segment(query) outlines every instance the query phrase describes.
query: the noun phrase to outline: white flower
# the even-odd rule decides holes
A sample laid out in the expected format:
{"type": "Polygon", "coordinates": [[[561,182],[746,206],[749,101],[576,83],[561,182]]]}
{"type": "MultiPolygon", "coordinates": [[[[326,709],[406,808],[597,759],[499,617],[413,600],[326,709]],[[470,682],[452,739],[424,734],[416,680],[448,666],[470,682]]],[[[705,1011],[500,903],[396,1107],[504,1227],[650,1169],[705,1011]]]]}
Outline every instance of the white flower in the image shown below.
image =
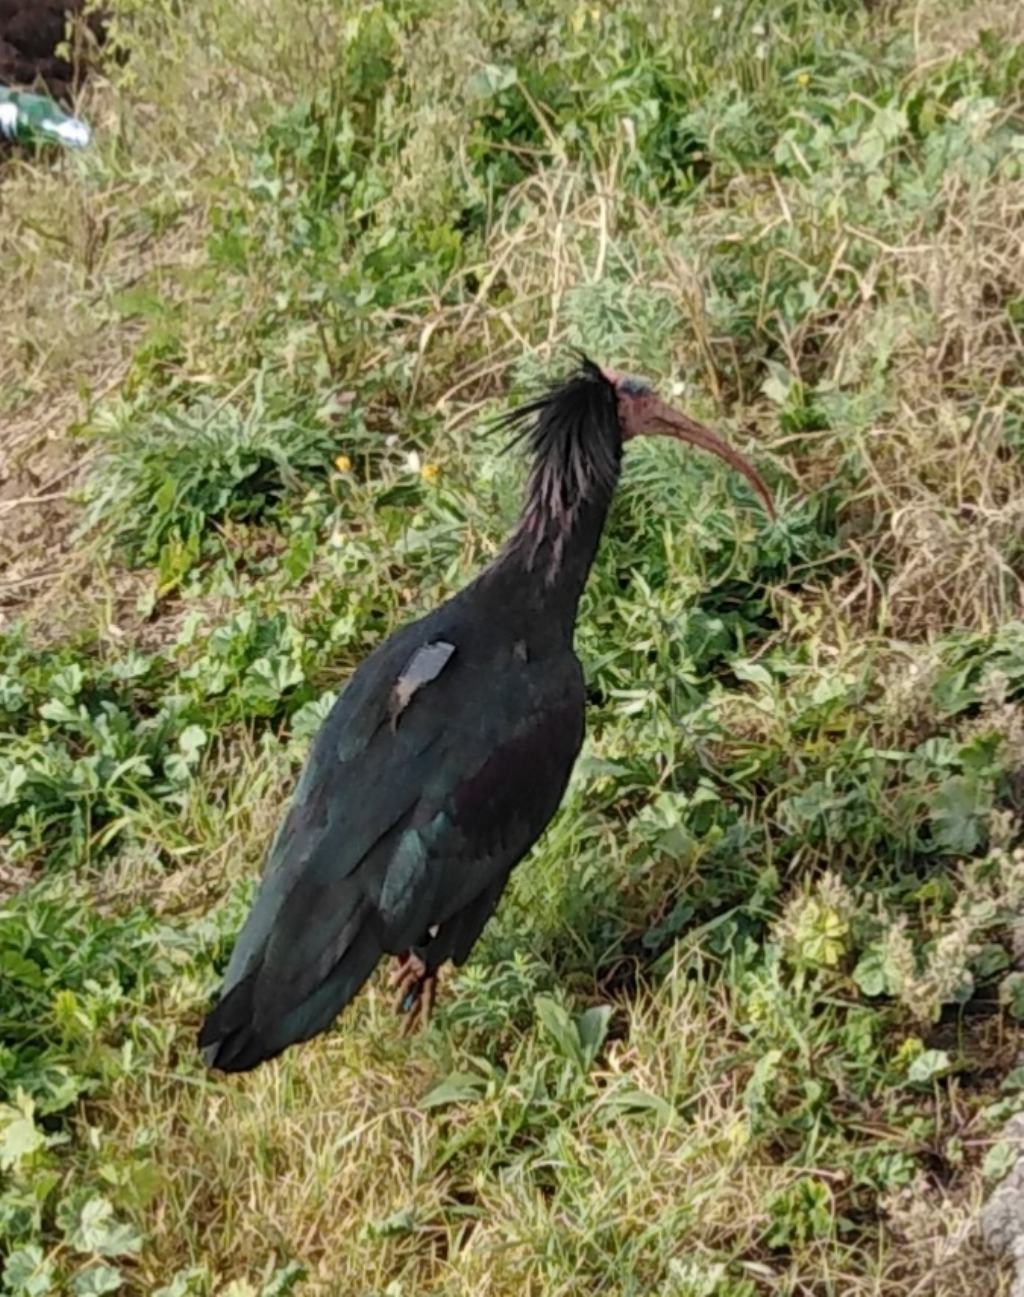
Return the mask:
{"type": "Polygon", "coordinates": [[[751,30],[753,35],[760,38],[766,36],[766,28],[763,22],[757,21],[752,26],[751,30]]]}
{"type": "Polygon", "coordinates": [[[422,461],[418,452],[414,450],[406,456],[406,468],[413,473],[419,473],[422,466],[422,461]]]}
{"type": "Polygon", "coordinates": [[[714,7],[712,11],[712,20],[716,22],[721,20],[723,13],[723,6],[719,4],[714,7]]]}

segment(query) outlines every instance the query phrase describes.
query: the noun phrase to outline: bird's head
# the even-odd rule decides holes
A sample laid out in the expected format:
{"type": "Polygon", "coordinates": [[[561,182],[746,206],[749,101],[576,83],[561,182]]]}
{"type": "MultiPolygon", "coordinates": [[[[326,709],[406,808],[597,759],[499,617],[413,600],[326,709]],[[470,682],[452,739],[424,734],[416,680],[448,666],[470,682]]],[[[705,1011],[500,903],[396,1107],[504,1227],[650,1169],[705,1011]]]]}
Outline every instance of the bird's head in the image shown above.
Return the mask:
{"type": "Polygon", "coordinates": [[[761,498],[770,517],[775,518],[774,503],[766,484],[753,466],[736,450],[710,429],[662,400],[645,379],[604,368],[598,370],[606,383],[610,384],[615,391],[617,416],[622,442],[644,435],[668,436],[716,455],[745,476],[761,498]]]}
{"type": "Polygon", "coordinates": [[[581,355],[577,370],[540,397],[516,409],[504,418],[504,425],[517,427],[528,442],[535,464],[536,480],[551,506],[558,500],[568,506],[592,494],[595,486],[613,486],[624,444],[635,437],[646,435],[669,436],[714,454],[744,475],[757,492],[771,517],[776,517],[772,497],[762,477],[742,455],[710,429],[664,402],[646,380],[603,368],[581,355]]]}

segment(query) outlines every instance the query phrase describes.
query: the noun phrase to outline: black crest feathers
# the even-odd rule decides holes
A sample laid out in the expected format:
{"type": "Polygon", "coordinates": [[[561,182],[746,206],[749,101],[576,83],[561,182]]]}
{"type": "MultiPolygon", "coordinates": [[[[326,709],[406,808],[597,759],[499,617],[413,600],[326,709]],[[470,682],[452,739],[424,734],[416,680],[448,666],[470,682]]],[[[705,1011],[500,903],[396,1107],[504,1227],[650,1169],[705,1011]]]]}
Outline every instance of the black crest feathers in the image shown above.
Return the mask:
{"type": "Polygon", "coordinates": [[[532,502],[554,518],[573,512],[580,504],[593,497],[609,495],[617,482],[622,452],[622,437],[615,389],[597,366],[580,352],[578,368],[567,378],[550,386],[546,392],[502,417],[499,426],[516,430],[512,445],[525,441],[532,463],[529,494],[532,502]]]}

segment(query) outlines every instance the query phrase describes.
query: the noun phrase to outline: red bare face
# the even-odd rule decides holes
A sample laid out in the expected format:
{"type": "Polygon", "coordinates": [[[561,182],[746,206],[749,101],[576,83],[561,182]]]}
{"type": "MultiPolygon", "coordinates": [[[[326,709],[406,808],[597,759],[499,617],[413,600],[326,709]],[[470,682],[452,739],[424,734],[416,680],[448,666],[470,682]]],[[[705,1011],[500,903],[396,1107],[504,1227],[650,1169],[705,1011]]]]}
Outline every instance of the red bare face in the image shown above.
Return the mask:
{"type": "Polygon", "coordinates": [[[699,447],[719,457],[744,475],[760,496],[772,518],[776,516],[773,501],[764,481],[749,462],[711,430],[663,402],[644,380],[603,368],[602,374],[616,389],[619,418],[623,441],[642,435],[665,435],[699,447]]]}
{"type": "Polygon", "coordinates": [[[649,383],[643,379],[603,367],[601,373],[615,388],[618,402],[618,412],[623,441],[645,433],[653,407],[657,400],[649,383]]]}

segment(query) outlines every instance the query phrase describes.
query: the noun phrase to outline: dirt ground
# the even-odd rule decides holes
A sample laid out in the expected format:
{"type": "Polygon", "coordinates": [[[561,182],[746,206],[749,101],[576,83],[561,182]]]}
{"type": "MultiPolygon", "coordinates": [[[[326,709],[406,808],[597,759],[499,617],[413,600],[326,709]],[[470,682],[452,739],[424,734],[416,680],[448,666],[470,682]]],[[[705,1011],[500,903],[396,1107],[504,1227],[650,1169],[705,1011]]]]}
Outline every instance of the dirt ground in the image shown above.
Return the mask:
{"type": "Polygon", "coordinates": [[[70,61],[56,55],[55,50],[64,39],[66,15],[79,15],[87,0],[0,0],[0,85],[24,88],[44,89],[65,102],[70,100],[85,74],[87,60],[85,55],[92,40],[102,41],[103,24],[100,15],[90,13],[72,27],[72,57],[70,61]]]}

